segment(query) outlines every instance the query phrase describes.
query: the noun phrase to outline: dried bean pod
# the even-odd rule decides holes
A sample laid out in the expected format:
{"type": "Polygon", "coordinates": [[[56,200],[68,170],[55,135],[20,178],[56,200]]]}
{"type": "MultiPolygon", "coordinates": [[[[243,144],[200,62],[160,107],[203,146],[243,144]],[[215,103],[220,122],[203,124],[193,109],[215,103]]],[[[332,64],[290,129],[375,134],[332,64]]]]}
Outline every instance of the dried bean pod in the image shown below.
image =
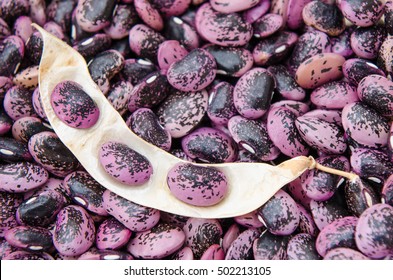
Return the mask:
{"type": "Polygon", "coordinates": [[[67,256],[77,256],[82,254],[88,250],[93,245],[95,238],[95,229],[93,220],[83,207],[71,205],[62,209],[57,215],[55,231],[53,235],[53,243],[58,252],[67,256]]]}
{"type": "Polygon", "coordinates": [[[132,231],[139,232],[148,230],[154,227],[158,222],[160,218],[160,212],[155,209],[139,205],[125,199],[108,190],[106,190],[103,195],[103,204],[107,212],[132,231]]]}
{"type": "Polygon", "coordinates": [[[301,233],[292,237],[289,241],[287,247],[287,255],[289,260],[317,260],[321,258],[321,257],[318,253],[315,248],[315,238],[310,235],[306,233],[301,233]]]}

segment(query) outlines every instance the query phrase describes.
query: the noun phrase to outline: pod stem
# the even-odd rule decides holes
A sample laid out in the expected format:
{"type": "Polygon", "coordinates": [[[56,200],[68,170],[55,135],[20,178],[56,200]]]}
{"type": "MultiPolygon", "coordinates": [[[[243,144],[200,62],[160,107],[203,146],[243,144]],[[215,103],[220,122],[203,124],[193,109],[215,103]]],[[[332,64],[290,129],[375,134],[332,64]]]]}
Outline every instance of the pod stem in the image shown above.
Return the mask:
{"type": "Polygon", "coordinates": [[[316,169],[332,174],[344,177],[352,181],[358,178],[359,177],[357,174],[336,169],[324,166],[314,161],[310,169],[316,168],[316,169]]]}

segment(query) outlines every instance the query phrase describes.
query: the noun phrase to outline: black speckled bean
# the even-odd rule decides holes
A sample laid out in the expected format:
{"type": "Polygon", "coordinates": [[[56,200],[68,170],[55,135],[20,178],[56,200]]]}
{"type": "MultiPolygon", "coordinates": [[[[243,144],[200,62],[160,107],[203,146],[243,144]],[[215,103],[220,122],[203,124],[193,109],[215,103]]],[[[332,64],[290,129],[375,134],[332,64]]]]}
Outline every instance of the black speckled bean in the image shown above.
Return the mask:
{"type": "Polygon", "coordinates": [[[26,249],[32,251],[47,251],[53,246],[52,239],[52,235],[48,229],[43,228],[39,227],[23,226],[18,226],[6,231],[5,238],[9,244],[15,247],[22,249],[26,249]]]}
{"type": "Polygon", "coordinates": [[[52,132],[41,132],[34,135],[30,138],[28,145],[29,150],[35,161],[43,166],[50,172],[55,175],[60,177],[64,177],[70,173],[76,170],[79,166],[79,162],[75,157],[68,149],[60,140],[56,134],[52,132]],[[51,151],[56,151],[55,154],[51,151]]]}
{"type": "Polygon", "coordinates": [[[318,253],[315,248],[315,238],[312,236],[306,233],[301,233],[292,237],[289,241],[287,247],[287,256],[289,260],[317,260],[321,258],[321,257],[318,253]]]}
{"type": "Polygon", "coordinates": [[[18,225],[15,214],[17,209],[22,202],[23,201],[23,197],[19,194],[4,192],[5,191],[0,191],[0,237],[4,237],[5,232],[10,229],[18,225]]]}
{"type": "Polygon", "coordinates": [[[230,133],[233,138],[238,144],[241,147],[245,149],[257,158],[266,161],[270,160],[274,160],[281,153],[278,149],[273,143],[270,138],[268,134],[267,127],[265,123],[255,120],[250,120],[240,116],[235,116],[229,120],[228,127],[230,133]]]}
{"type": "Polygon", "coordinates": [[[220,82],[211,89],[209,93],[209,97],[207,110],[207,114],[212,122],[217,124],[226,125],[231,117],[236,116],[237,112],[233,102],[233,91],[234,87],[230,84],[226,82],[220,82]]]}
{"type": "Polygon", "coordinates": [[[26,14],[29,10],[29,1],[27,0],[17,0],[19,1],[13,0],[5,0],[0,3],[0,17],[6,21],[10,23],[15,19],[21,15],[26,14]]]}
{"type": "Polygon", "coordinates": [[[356,88],[347,82],[343,81],[332,81],[334,82],[327,83],[317,88],[311,93],[310,98],[311,102],[319,108],[324,109],[342,109],[346,105],[355,102],[359,101],[359,99],[356,88]]]}
{"type": "Polygon", "coordinates": [[[288,244],[290,236],[284,236],[274,235],[267,230],[262,233],[260,237],[254,240],[253,245],[253,255],[255,260],[283,260],[287,259],[287,252],[286,254],[288,244]]]}
{"type": "Polygon", "coordinates": [[[379,195],[376,192],[373,187],[364,180],[358,178],[354,180],[348,180],[345,186],[345,196],[346,202],[348,209],[352,214],[356,216],[360,216],[365,210],[375,204],[379,203],[380,201],[379,195]]]}
{"type": "Polygon", "coordinates": [[[168,96],[170,89],[170,84],[169,84],[166,76],[161,72],[157,71],[147,75],[139,83],[135,85],[130,94],[130,97],[128,101],[128,111],[133,112],[140,108],[151,108],[157,105],[161,102],[168,96]]]}
{"type": "Polygon", "coordinates": [[[189,157],[193,159],[197,159],[204,162],[215,163],[232,162],[236,160],[237,156],[237,148],[235,142],[228,136],[224,133],[216,129],[207,127],[201,127],[186,136],[182,139],[182,147],[185,152],[189,157]]]}
{"type": "Polygon", "coordinates": [[[393,175],[391,175],[385,182],[381,192],[382,197],[381,199],[382,203],[385,203],[390,205],[393,206],[393,175]]]}
{"type": "Polygon", "coordinates": [[[25,45],[25,53],[24,57],[34,65],[39,65],[40,60],[42,55],[43,43],[42,37],[40,33],[36,30],[30,37],[27,41],[25,45]]]}
{"type": "Polygon", "coordinates": [[[45,123],[43,123],[41,119],[34,117],[24,117],[15,121],[12,126],[12,135],[14,139],[27,143],[32,136],[38,133],[45,131],[52,131],[52,129],[49,124],[45,123]]]}
{"type": "Polygon", "coordinates": [[[133,132],[146,141],[166,151],[170,150],[172,142],[171,134],[163,128],[159,122],[158,118],[153,111],[147,108],[140,108],[134,112],[127,120],[127,125],[133,132]]]}
{"type": "Polygon", "coordinates": [[[155,226],[158,222],[160,218],[160,212],[155,209],[136,204],[119,196],[112,192],[108,190],[106,190],[103,195],[103,204],[106,210],[110,215],[114,217],[125,226],[132,231],[137,232],[145,231],[150,229],[155,226]]]}
{"type": "Polygon", "coordinates": [[[258,238],[260,234],[260,230],[258,229],[247,229],[244,231],[232,242],[227,251],[225,257],[226,260],[247,260],[252,259],[253,255],[253,252],[252,248],[254,241],[258,238]]]}
{"type": "Polygon", "coordinates": [[[105,28],[105,32],[113,39],[122,39],[127,37],[131,28],[140,21],[137,13],[133,5],[123,5],[119,4],[115,6],[113,15],[111,21],[110,25],[105,28]]]}
{"type": "Polygon", "coordinates": [[[359,218],[355,231],[355,238],[356,244],[359,250],[368,257],[377,259],[385,257],[392,252],[393,246],[393,207],[387,204],[376,204],[365,210],[359,218]]]}
{"type": "Polygon", "coordinates": [[[217,65],[217,74],[230,76],[233,77],[240,77],[249,70],[250,70],[253,64],[253,60],[252,53],[248,50],[244,48],[229,47],[225,47],[211,44],[204,47],[208,52],[212,54],[216,61],[217,65]]]}
{"type": "Polygon", "coordinates": [[[103,250],[115,250],[119,249],[128,243],[129,239],[130,239],[132,234],[131,230],[126,227],[112,216],[101,223],[97,229],[96,236],[96,245],[98,249],[103,250]]]}
{"type": "Polygon", "coordinates": [[[40,253],[36,253],[19,250],[10,254],[3,259],[4,260],[54,260],[54,258],[49,254],[45,252],[40,253]]]}
{"type": "Polygon", "coordinates": [[[110,24],[110,19],[115,6],[116,2],[115,0],[79,0],[76,9],[76,19],[78,23],[82,28],[84,30],[90,32],[96,32],[103,29],[110,24]]]}
{"type": "Polygon", "coordinates": [[[103,34],[99,33],[92,36],[79,41],[75,44],[74,44],[73,48],[76,50],[88,61],[95,56],[109,48],[111,45],[111,39],[107,34],[103,34]]]}
{"type": "Polygon", "coordinates": [[[21,203],[17,209],[16,213],[16,217],[20,225],[28,225],[33,226],[46,227],[55,220],[58,213],[66,204],[65,197],[60,192],[53,190],[44,190],[35,195],[32,196],[21,203]]]}
{"type": "Polygon", "coordinates": [[[295,231],[299,224],[299,211],[296,203],[287,193],[280,189],[276,194],[265,203],[262,207],[258,209],[258,215],[262,222],[270,232],[276,235],[289,235],[295,231]]]}
{"type": "Polygon", "coordinates": [[[180,18],[178,17],[170,17],[165,24],[164,35],[167,39],[179,41],[186,49],[191,50],[198,48],[200,44],[200,40],[198,34],[194,28],[180,18]]]}
{"type": "Polygon", "coordinates": [[[22,87],[18,86],[14,86],[8,90],[4,98],[4,102],[3,103],[5,112],[11,117],[14,121],[20,118],[28,116],[36,116],[36,114],[32,104],[32,95],[30,91],[22,87]]]}
{"type": "Polygon", "coordinates": [[[129,41],[131,50],[135,53],[138,57],[148,59],[154,62],[156,61],[157,54],[159,46],[166,39],[162,35],[149,27],[143,24],[138,24],[133,26],[129,32],[129,41]]]}
{"type": "Polygon", "coordinates": [[[90,211],[97,214],[106,217],[107,213],[103,206],[102,195],[106,189],[102,186],[90,176],[87,172],[81,171],[76,171],[66,176],[64,180],[64,185],[67,185],[71,192],[71,197],[73,201],[90,211]]]}
{"type": "Polygon", "coordinates": [[[370,149],[362,148],[358,148],[353,150],[350,158],[351,166],[353,169],[353,171],[363,178],[383,186],[384,181],[393,173],[393,163],[389,159],[388,155],[382,151],[370,149]]]}
{"type": "Polygon", "coordinates": [[[147,60],[141,59],[126,59],[124,62],[124,66],[120,73],[122,77],[133,85],[135,85],[141,82],[147,75],[156,71],[157,71],[157,67],[151,62],[147,60]]]}
{"type": "Polygon", "coordinates": [[[191,248],[195,258],[199,259],[202,255],[211,245],[220,243],[220,239],[223,233],[222,228],[218,220],[213,219],[209,219],[189,218],[186,224],[184,225],[183,230],[186,236],[185,245],[191,248]]]}
{"type": "Polygon", "coordinates": [[[52,20],[58,24],[62,27],[63,31],[68,32],[71,30],[71,15],[74,8],[76,4],[74,0],[52,0],[48,5],[46,11],[47,11],[47,15],[49,20],[52,20]]]}
{"type": "Polygon", "coordinates": [[[374,64],[369,61],[365,59],[357,58],[352,58],[346,60],[343,65],[343,73],[345,78],[347,78],[350,83],[355,86],[358,86],[361,80],[367,76],[371,75],[376,74],[376,75],[385,76],[385,73],[374,64]]]}
{"type": "Polygon", "coordinates": [[[133,260],[134,258],[129,254],[125,252],[117,250],[97,250],[97,249],[93,247],[78,257],[78,260],[133,260]]]}
{"type": "Polygon", "coordinates": [[[66,256],[77,256],[82,254],[88,250],[93,244],[95,240],[95,231],[94,222],[86,210],[79,206],[69,205],[61,210],[57,215],[56,226],[53,236],[53,243],[58,252],[66,256]]]}
{"type": "Polygon", "coordinates": [[[385,38],[385,29],[381,26],[373,26],[369,27],[360,27],[354,30],[351,35],[350,41],[351,47],[354,52],[359,58],[370,59],[375,59],[382,44],[385,38]]]}
{"type": "Polygon", "coordinates": [[[32,161],[32,157],[25,142],[19,141],[13,138],[5,137],[0,137],[0,159],[9,162],[28,161],[32,161]]]}
{"type": "Polygon", "coordinates": [[[276,90],[281,96],[287,100],[291,100],[298,101],[303,100],[306,96],[305,90],[300,87],[296,82],[294,78],[287,69],[284,65],[275,65],[270,67],[266,70],[274,76],[276,84],[276,90]]]}

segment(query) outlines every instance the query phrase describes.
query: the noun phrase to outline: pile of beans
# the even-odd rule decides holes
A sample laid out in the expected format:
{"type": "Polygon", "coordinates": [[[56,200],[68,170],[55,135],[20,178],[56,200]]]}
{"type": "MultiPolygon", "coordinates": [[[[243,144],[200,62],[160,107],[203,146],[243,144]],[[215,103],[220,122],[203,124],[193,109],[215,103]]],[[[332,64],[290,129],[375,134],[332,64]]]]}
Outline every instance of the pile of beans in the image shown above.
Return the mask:
{"type": "MultiPolygon", "coordinates": [[[[0,259],[282,259],[393,259],[393,62],[393,1],[373,0],[326,0],[320,1],[266,0],[1,0],[0,5],[0,229],[0,259]],[[38,72],[43,44],[42,35],[32,27],[36,23],[80,53],[86,60],[91,77],[132,131],[144,140],[188,162],[174,166],[168,174],[167,185],[179,202],[204,207],[220,203],[232,184],[219,170],[199,166],[191,163],[263,162],[275,165],[297,156],[313,156],[317,164],[358,175],[350,179],[316,169],[309,170],[277,192],[269,201],[254,211],[240,216],[218,219],[187,217],[136,204],[103,187],[81,165],[76,158],[60,140],[49,123],[41,102],[38,84],[38,72]]],[[[133,188],[144,184],[154,173],[153,163],[118,140],[97,147],[101,168],[116,180],[133,188]]],[[[57,84],[51,95],[51,106],[60,120],[74,129],[87,129],[95,126],[103,114],[79,84],[71,80],[57,84]]]]}

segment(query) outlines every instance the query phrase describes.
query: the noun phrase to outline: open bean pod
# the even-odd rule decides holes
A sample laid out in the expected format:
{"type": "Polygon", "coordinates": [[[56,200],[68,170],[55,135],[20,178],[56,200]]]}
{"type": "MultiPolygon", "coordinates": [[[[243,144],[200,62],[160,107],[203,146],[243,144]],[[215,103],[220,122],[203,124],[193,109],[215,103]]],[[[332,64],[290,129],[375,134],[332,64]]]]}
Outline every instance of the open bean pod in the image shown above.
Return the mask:
{"type": "Polygon", "coordinates": [[[111,191],[135,203],[172,213],[185,216],[204,218],[221,218],[239,216],[250,212],[258,208],[271,198],[281,187],[297,178],[306,170],[315,167],[315,159],[302,156],[291,159],[277,166],[258,163],[194,164],[200,167],[213,168],[224,174],[228,184],[228,191],[220,202],[211,206],[197,206],[186,203],[175,197],[168,187],[167,183],[168,173],[175,165],[188,163],[164,151],[141,139],[129,129],[119,113],[114,109],[91,78],[84,58],[73,49],[38,26],[34,25],[42,35],[44,46],[39,72],[39,84],[43,107],[50,123],[59,138],[76,157],[82,165],[97,182],[111,191]],[[56,114],[51,105],[51,95],[56,85],[67,80],[79,83],[96,105],[100,113],[97,122],[90,127],[83,129],[66,125],[56,114]],[[151,165],[152,173],[148,180],[136,186],[130,186],[114,178],[108,174],[100,163],[99,158],[100,148],[109,141],[114,142],[120,142],[146,158],[151,165]]]}

